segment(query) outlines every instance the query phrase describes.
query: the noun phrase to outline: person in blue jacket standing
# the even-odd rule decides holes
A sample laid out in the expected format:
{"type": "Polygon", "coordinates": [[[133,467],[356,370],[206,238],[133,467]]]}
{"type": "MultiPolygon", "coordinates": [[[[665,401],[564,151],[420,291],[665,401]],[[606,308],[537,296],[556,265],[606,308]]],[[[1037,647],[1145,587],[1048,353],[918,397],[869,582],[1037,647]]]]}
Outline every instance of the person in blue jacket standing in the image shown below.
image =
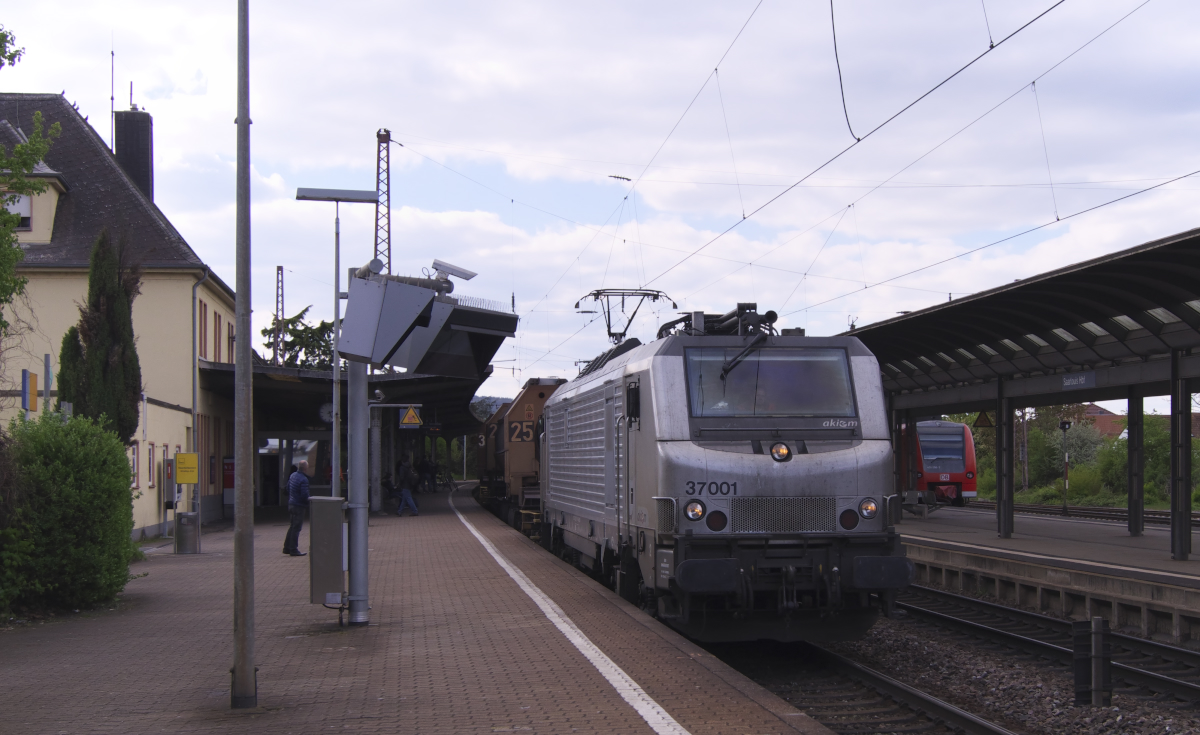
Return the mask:
{"type": "Polygon", "coordinates": [[[306,552],[300,552],[298,548],[299,535],[301,531],[305,514],[309,505],[309,482],[307,474],[308,462],[303,460],[298,463],[298,468],[289,478],[287,487],[288,491],[288,505],[290,520],[290,527],[285,538],[283,553],[292,556],[305,556],[306,552]]]}

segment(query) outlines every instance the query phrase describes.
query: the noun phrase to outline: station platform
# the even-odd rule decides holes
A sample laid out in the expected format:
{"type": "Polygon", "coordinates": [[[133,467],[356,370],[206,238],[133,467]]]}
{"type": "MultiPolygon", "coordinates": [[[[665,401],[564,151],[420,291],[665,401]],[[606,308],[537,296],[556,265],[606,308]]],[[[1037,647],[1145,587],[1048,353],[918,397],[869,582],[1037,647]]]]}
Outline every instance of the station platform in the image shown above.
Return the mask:
{"type": "Polygon", "coordinates": [[[1124,522],[1016,513],[1012,539],[998,538],[995,510],[943,507],[923,519],[906,513],[899,527],[907,555],[917,564],[917,581],[954,590],[984,593],[1010,603],[1078,619],[1100,616],[1126,631],[1183,644],[1200,645],[1200,534],[1193,534],[1193,547],[1197,553],[1184,562],[1170,558],[1170,528],[1148,524],[1142,537],[1130,537],[1124,522]]]}
{"type": "Polygon", "coordinates": [[[255,533],[256,651],[259,708],[229,710],[229,670],[232,660],[232,531],[206,534],[201,555],[176,557],[165,544],[131,567],[132,579],[117,603],[95,610],[0,628],[0,676],[6,683],[0,702],[0,732],[102,733],[183,732],[315,733],[325,731],[376,733],[829,733],[825,728],[502,523],[461,490],[453,495],[419,495],[420,517],[371,517],[369,557],[371,620],[368,626],[338,628],[336,611],[308,603],[308,559],[281,555],[286,523],[259,524],[255,533]]]}

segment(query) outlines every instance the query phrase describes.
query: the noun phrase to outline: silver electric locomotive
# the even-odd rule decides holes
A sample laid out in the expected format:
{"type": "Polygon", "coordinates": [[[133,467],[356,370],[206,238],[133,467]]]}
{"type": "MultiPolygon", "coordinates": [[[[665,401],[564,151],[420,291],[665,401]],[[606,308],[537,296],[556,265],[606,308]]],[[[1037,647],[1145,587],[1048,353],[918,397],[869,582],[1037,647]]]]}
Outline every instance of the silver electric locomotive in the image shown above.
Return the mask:
{"type": "Polygon", "coordinates": [[[741,304],[725,316],[693,314],[665,325],[650,345],[629,339],[591,362],[577,378],[559,387],[545,404],[541,437],[542,544],[583,566],[684,634],[705,641],[836,639],[861,636],[913,575],[891,521],[899,499],[892,495],[893,463],[878,362],[854,337],[809,338],[797,329],[776,333],[774,312],[759,315],[755,304],[741,304]]]}

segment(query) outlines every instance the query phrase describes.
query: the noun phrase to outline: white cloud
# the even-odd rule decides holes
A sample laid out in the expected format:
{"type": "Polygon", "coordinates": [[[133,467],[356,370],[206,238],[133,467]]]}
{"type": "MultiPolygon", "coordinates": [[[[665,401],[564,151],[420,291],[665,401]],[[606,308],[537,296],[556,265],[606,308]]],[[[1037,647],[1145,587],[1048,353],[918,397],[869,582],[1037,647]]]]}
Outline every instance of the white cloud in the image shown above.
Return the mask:
{"type": "MultiPolygon", "coordinates": [[[[276,264],[287,267],[288,310],[312,303],[317,318],[332,314],[332,206],[293,201],[296,186],[371,188],[375,174],[375,130],[387,126],[407,148],[392,148],[393,252],[397,271],[416,273],[438,256],[481,272],[462,291],[518,305],[523,331],[497,355],[497,375],[483,392],[509,394],[522,379],[551,370],[563,375],[607,345],[598,322],[571,337],[590,317],[573,314],[574,301],[595,287],[643,284],[667,269],[853,142],[843,117],[825,3],[764,3],[720,67],[720,88],[711,77],[650,168],[645,168],[757,2],[566,5],[527,3],[387,3],[377,0],[338,7],[312,2],[255,2],[251,17],[255,323],[265,325],[272,308],[276,264]],[[635,194],[621,206],[630,185],[608,176],[640,177],[635,194]],[[420,157],[416,151],[485,184],[485,188],[420,157]]],[[[727,310],[734,302],[754,299],[817,334],[841,331],[852,316],[862,324],[1194,227],[1199,181],[1179,183],[869,290],[861,288],[1046,222],[1200,166],[1190,152],[1200,110],[1196,44],[1200,7],[1180,0],[1152,2],[1037,82],[1036,104],[1029,83],[1137,5],[1139,0],[1063,4],[828,167],[654,282],[688,309],[727,310]],[[941,147],[930,150],[1010,95],[1012,99],[941,147]]],[[[105,4],[63,2],[52,25],[36,5],[13,6],[5,19],[29,54],[17,67],[0,72],[6,90],[66,92],[107,139],[110,29],[116,48],[116,95],[125,107],[129,85],[155,116],[158,203],[206,261],[233,282],[235,7],[132,0],[105,4]]],[[[982,8],[963,2],[902,3],[875,1],[838,4],[838,41],[850,121],[860,136],[988,47],[982,8]]],[[[343,263],[371,257],[375,215],[369,206],[342,209],[343,263]]],[[[992,37],[999,40],[1048,7],[1043,0],[987,4],[992,37]]],[[[668,313],[656,306],[631,331],[646,340],[668,313]]]]}

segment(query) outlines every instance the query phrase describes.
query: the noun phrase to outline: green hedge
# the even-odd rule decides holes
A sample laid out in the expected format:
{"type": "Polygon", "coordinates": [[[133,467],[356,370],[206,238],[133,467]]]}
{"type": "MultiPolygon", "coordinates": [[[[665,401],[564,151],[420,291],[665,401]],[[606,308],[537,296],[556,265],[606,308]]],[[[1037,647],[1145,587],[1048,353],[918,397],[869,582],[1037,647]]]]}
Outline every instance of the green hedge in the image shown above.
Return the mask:
{"type": "Polygon", "coordinates": [[[114,433],[83,417],[75,417],[64,423],[58,415],[48,413],[33,421],[14,420],[10,426],[11,439],[4,452],[7,466],[11,468],[5,499],[5,518],[0,519],[0,608],[82,608],[111,600],[128,582],[128,565],[133,551],[131,473],[125,447],[114,433]]]}

